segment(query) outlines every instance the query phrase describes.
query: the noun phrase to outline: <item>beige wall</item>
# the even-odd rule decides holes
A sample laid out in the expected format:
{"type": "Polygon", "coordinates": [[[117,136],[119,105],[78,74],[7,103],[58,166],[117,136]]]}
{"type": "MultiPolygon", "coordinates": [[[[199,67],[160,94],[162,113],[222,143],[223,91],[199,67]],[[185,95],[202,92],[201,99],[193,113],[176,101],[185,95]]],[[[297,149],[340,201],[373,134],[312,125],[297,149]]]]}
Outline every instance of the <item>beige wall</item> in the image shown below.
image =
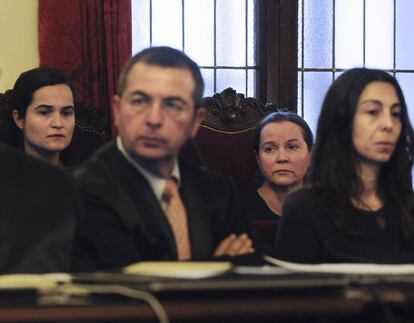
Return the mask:
{"type": "Polygon", "coordinates": [[[17,77],[24,71],[39,65],[38,42],[38,24],[37,20],[38,14],[38,0],[0,0],[0,93],[12,87],[17,77]]]}

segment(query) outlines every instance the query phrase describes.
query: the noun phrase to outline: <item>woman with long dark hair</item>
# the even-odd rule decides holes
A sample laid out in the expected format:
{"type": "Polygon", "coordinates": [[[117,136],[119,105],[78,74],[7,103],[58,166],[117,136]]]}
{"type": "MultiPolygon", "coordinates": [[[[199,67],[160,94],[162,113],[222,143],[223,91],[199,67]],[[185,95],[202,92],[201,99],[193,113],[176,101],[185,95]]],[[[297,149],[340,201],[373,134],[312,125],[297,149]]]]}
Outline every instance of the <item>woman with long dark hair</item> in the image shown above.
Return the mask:
{"type": "Polygon", "coordinates": [[[414,152],[414,135],[403,94],[396,79],[384,71],[372,69],[358,68],[346,71],[332,84],[325,97],[319,118],[310,172],[310,185],[290,195],[284,206],[282,219],[276,243],[276,254],[278,258],[299,263],[345,262],[401,263],[414,261],[413,192],[411,174],[414,152]]]}

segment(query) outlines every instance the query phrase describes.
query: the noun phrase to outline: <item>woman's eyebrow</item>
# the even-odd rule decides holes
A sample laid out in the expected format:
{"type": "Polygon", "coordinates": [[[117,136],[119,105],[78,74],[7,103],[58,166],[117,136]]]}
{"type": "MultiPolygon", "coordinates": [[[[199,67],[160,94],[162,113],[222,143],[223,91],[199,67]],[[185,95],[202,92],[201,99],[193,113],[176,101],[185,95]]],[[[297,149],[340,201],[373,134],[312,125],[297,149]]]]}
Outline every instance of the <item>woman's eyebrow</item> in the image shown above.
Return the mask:
{"type": "Polygon", "coordinates": [[[54,106],[45,104],[41,104],[37,106],[33,109],[45,108],[49,108],[50,109],[54,106]]]}
{"type": "Polygon", "coordinates": [[[369,103],[373,103],[381,105],[383,104],[380,100],[372,99],[367,99],[359,103],[362,105],[363,104],[369,103]]]}
{"type": "MultiPolygon", "coordinates": [[[[369,103],[375,103],[373,104],[383,105],[383,102],[379,100],[375,99],[367,99],[359,103],[361,105],[369,103]]],[[[399,102],[395,102],[395,103],[390,106],[392,107],[397,106],[401,106],[401,103],[399,102]]]]}

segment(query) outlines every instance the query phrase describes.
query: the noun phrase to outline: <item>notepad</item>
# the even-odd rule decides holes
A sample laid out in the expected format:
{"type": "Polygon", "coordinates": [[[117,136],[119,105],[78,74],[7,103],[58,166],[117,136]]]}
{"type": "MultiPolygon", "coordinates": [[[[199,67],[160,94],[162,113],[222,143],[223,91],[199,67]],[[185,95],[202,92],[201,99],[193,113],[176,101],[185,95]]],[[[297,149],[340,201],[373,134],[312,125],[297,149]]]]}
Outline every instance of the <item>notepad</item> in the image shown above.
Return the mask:
{"type": "Polygon", "coordinates": [[[141,275],[159,277],[179,278],[198,279],[216,276],[224,273],[230,270],[232,266],[230,262],[178,262],[180,261],[172,262],[155,261],[157,262],[140,262],[123,268],[124,273],[141,275]]]}

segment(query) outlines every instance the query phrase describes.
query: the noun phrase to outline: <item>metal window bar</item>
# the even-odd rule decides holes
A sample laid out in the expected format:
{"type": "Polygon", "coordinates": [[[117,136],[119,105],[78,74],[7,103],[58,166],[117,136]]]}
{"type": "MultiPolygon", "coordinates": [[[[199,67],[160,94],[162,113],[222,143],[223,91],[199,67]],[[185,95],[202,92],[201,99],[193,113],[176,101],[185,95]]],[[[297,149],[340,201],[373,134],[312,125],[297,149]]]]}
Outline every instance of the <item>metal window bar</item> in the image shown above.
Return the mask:
{"type": "Polygon", "coordinates": [[[303,118],[304,114],[304,65],[304,0],[302,0],[301,3],[301,26],[298,28],[301,28],[301,44],[302,42],[301,49],[301,115],[303,118]]]}
{"type": "Polygon", "coordinates": [[[247,69],[248,61],[248,2],[249,1],[245,0],[245,93],[247,98],[248,90],[248,67],[247,69]]]}
{"type": "MultiPolygon", "coordinates": [[[[306,68],[304,66],[304,19],[305,13],[304,0],[301,0],[300,21],[301,25],[298,27],[301,28],[301,40],[302,46],[300,55],[301,67],[298,67],[298,72],[300,72],[301,84],[301,89],[300,87],[301,95],[301,115],[304,116],[304,74],[308,72],[333,72],[333,81],[336,73],[344,71],[348,69],[340,68],[335,67],[335,15],[336,11],[335,0],[333,0],[333,35],[332,39],[333,43],[332,50],[332,68],[314,68],[310,67],[306,68]]],[[[414,69],[396,69],[396,36],[397,38],[396,29],[396,10],[397,0],[394,0],[393,3],[394,7],[393,8],[393,69],[383,69],[384,71],[392,73],[395,77],[397,73],[414,73],[414,69]]],[[[367,66],[366,65],[366,0],[363,0],[363,67],[367,66]]]]}
{"type": "MultiPolygon", "coordinates": [[[[214,29],[213,42],[214,46],[213,53],[214,53],[213,64],[212,66],[200,66],[201,69],[213,70],[213,86],[214,92],[217,92],[217,72],[219,69],[236,70],[245,70],[245,93],[247,97],[248,92],[249,70],[258,70],[258,64],[252,66],[248,64],[248,56],[249,52],[248,39],[249,32],[248,19],[249,5],[248,0],[245,0],[245,31],[244,31],[246,43],[245,44],[245,66],[221,66],[217,65],[217,2],[218,0],[214,0],[214,12],[213,23],[214,29]]],[[[153,46],[153,1],[151,0],[149,2],[149,47],[153,46]]],[[[181,0],[182,24],[182,50],[185,51],[186,50],[185,37],[185,0],[181,0]]]]}
{"type": "Polygon", "coordinates": [[[150,42],[149,46],[152,47],[153,34],[152,30],[153,28],[152,17],[153,19],[152,6],[152,0],[150,0],[149,7],[149,22],[150,26],[149,30],[150,42]]]}
{"type": "Polygon", "coordinates": [[[363,0],[363,67],[367,66],[366,65],[366,29],[366,0],[363,0]]]}
{"type": "Polygon", "coordinates": [[[245,66],[223,66],[219,65],[211,66],[200,66],[200,68],[207,69],[221,69],[238,70],[254,70],[258,68],[255,66],[250,66],[246,64],[245,66]]]}
{"type": "Polygon", "coordinates": [[[336,26],[335,21],[336,9],[335,0],[333,0],[332,15],[333,15],[332,20],[332,83],[335,79],[336,68],[335,57],[335,36],[336,26]]]}
{"type": "Polygon", "coordinates": [[[394,0],[393,3],[393,67],[394,73],[393,71],[394,78],[396,75],[395,71],[396,69],[396,0],[394,0]]]}
{"type": "Polygon", "coordinates": [[[214,23],[213,21],[214,27],[214,55],[214,64],[213,75],[214,93],[218,92],[217,91],[217,5],[216,1],[218,0],[214,0],[214,23]]]}
{"type": "Polygon", "coordinates": [[[182,11],[182,51],[185,52],[185,4],[185,0],[183,0],[181,1],[182,11]]]}

